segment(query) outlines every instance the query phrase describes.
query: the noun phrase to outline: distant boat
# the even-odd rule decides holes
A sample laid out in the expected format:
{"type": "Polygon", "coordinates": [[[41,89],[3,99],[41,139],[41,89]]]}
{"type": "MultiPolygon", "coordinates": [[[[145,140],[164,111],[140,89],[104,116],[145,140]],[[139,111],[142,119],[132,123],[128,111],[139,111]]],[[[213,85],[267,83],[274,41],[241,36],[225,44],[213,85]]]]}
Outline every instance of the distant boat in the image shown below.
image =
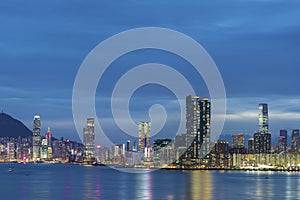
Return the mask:
{"type": "Polygon", "coordinates": [[[13,172],[12,168],[10,168],[9,167],[8,172],[13,172]]]}

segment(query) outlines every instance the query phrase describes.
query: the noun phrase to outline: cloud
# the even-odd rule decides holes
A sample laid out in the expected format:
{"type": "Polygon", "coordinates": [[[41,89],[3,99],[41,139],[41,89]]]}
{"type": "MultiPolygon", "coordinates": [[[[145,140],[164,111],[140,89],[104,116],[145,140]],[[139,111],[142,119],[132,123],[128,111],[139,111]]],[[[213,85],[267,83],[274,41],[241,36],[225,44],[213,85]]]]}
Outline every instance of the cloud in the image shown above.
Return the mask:
{"type": "MultiPolygon", "coordinates": [[[[224,80],[228,97],[228,108],[227,121],[225,125],[225,130],[255,130],[257,126],[257,108],[259,103],[264,102],[269,103],[270,111],[270,127],[275,131],[281,127],[298,127],[300,108],[298,104],[300,99],[297,93],[300,89],[298,82],[300,60],[298,53],[300,49],[300,24],[299,1],[287,0],[246,0],[212,1],[183,1],[175,0],[171,3],[157,0],[149,1],[92,1],[88,3],[81,1],[66,2],[58,1],[39,2],[30,0],[25,2],[10,0],[5,0],[1,2],[0,15],[1,30],[0,35],[0,51],[1,71],[0,86],[0,105],[13,115],[28,121],[36,113],[43,115],[47,123],[53,121],[52,125],[62,130],[68,129],[73,131],[71,103],[73,83],[79,66],[88,53],[98,44],[105,39],[121,31],[144,26],[157,26],[169,28],[182,32],[192,37],[204,46],[217,64],[224,80]]],[[[177,104],[170,93],[153,89],[139,91],[131,105],[132,116],[138,121],[142,118],[148,117],[148,109],[150,105],[161,102],[167,109],[168,115],[174,118],[177,104]]],[[[100,117],[110,118],[110,104],[106,99],[115,80],[132,65],[147,61],[147,54],[143,52],[136,57],[120,61],[118,66],[112,69],[104,81],[99,83],[99,88],[105,90],[97,98],[96,108],[100,117]]],[[[167,64],[174,64],[193,83],[199,96],[207,96],[208,92],[203,83],[196,78],[194,73],[186,68],[187,64],[170,56],[154,54],[155,59],[162,62],[168,60],[167,64]]]]}

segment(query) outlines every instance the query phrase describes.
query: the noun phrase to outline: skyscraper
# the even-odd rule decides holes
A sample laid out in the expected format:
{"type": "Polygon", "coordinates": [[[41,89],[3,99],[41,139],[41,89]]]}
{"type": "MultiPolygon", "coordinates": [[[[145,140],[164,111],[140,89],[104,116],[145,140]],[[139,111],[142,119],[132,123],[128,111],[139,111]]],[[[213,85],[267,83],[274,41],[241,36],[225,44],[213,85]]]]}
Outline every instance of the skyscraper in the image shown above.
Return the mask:
{"type": "Polygon", "coordinates": [[[140,152],[144,152],[145,147],[149,147],[150,145],[150,123],[148,122],[139,122],[138,126],[139,128],[138,132],[139,144],[139,150],[140,152]]]}
{"type": "Polygon", "coordinates": [[[83,130],[83,135],[85,150],[85,156],[88,158],[92,158],[94,157],[95,145],[94,125],[94,118],[88,118],[87,120],[87,124],[85,128],[83,130]]]}
{"type": "Polygon", "coordinates": [[[300,145],[298,141],[299,135],[300,137],[300,133],[299,129],[296,129],[292,131],[292,150],[296,150],[298,149],[300,145]]]}
{"type": "Polygon", "coordinates": [[[262,133],[258,132],[254,134],[254,150],[256,154],[267,154],[271,152],[271,134],[269,133],[262,133]]]}
{"type": "Polygon", "coordinates": [[[254,148],[254,138],[249,138],[248,141],[248,153],[252,154],[255,153],[254,148]]]}
{"type": "Polygon", "coordinates": [[[202,157],[208,154],[210,149],[210,131],[211,109],[211,105],[208,99],[209,98],[203,98],[199,100],[200,108],[200,136],[201,150],[200,157],[202,157]]]}
{"type": "Polygon", "coordinates": [[[244,137],[245,139],[244,134],[232,134],[232,148],[244,148],[245,143],[244,139],[244,137]]]}
{"type": "Polygon", "coordinates": [[[52,132],[50,131],[50,127],[48,127],[48,129],[46,133],[47,147],[47,158],[50,158],[50,160],[53,156],[53,152],[52,141],[52,132]]]}
{"type": "Polygon", "coordinates": [[[268,116],[268,104],[262,103],[260,104],[259,105],[259,132],[262,133],[269,133],[268,116]]]}
{"type": "Polygon", "coordinates": [[[41,157],[40,156],[41,138],[40,132],[41,130],[41,126],[40,117],[39,115],[35,115],[34,117],[33,124],[33,160],[35,161],[40,160],[41,157]]]}
{"type": "Polygon", "coordinates": [[[128,140],[126,144],[126,150],[127,152],[131,151],[130,142],[130,140],[128,140]]]}
{"type": "Polygon", "coordinates": [[[199,159],[206,155],[209,151],[210,139],[210,103],[206,97],[202,99],[197,96],[192,96],[190,95],[186,97],[186,142],[188,149],[187,156],[195,159],[199,159]]]}
{"type": "Polygon", "coordinates": [[[47,159],[48,157],[48,144],[47,139],[42,139],[41,148],[40,147],[41,155],[41,159],[47,159]]]}
{"type": "Polygon", "coordinates": [[[287,130],[280,130],[280,135],[278,139],[278,150],[279,154],[281,152],[286,152],[287,144],[287,130]]]}

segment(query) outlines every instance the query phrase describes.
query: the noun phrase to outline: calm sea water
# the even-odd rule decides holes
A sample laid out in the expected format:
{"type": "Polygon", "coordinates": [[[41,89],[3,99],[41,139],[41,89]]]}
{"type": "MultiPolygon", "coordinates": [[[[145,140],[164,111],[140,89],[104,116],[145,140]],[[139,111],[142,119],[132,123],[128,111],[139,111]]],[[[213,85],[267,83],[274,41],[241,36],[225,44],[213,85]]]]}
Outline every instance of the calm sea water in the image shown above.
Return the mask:
{"type": "Polygon", "coordinates": [[[43,164],[0,164],[0,199],[6,200],[9,199],[18,200],[16,199],[31,200],[52,199],[56,200],[63,199],[67,200],[80,199],[115,199],[122,200],[145,199],[204,199],[206,200],[213,199],[300,199],[300,173],[274,172],[250,172],[194,171],[173,171],[161,170],[145,173],[127,173],[112,169],[108,167],[88,167],[73,165],[57,164],[53,165],[43,164]],[[12,168],[14,172],[8,172],[8,168],[12,168]]]}

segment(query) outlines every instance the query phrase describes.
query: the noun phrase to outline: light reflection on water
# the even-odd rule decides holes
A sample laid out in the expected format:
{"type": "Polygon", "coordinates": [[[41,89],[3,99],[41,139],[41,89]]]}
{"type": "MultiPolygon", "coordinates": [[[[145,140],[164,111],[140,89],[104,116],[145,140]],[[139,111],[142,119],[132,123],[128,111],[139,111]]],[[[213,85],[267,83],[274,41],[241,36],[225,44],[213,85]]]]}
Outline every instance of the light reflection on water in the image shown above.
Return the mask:
{"type": "Polygon", "coordinates": [[[190,187],[190,191],[188,194],[192,195],[187,199],[192,199],[199,200],[197,199],[207,200],[211,200],[212,198],[212,176],[210,172],[208,171],[193,171],[191,172],[190,173],[190,182],[189,180],[190,187]]]}
{"type": "Polygon", "coordinates": [[[147,173],[126,173],[103,167],[88,167],[69,165],[21,165],[15,164],[13,173],[7,173],[8,165],[0,164],[0,176],[2,184],[0,188],[0,199],[21,199],[25,200],[44,199],[53,199],[57,200],[62,199],[70,200],[77,199],[114,199],[127,200],[131,199],[148,200],[162,199],[173,200],[181,199],[185,200],[202,199],[206,200],[219,199],[300,199],[300,173],[270,172],[248,172],[216,171],[178,171],[158,170],[153,172],[148,170],[147,173]]]}
{"type": "Polygon", "coordinates": [[[138,175],[136,183],[136,198],[134,199],[145,199],[152,200],[152,190],[151,183],[152,185],[151,175],[148,171],[147,173],[138,174],[138,175]]]}

